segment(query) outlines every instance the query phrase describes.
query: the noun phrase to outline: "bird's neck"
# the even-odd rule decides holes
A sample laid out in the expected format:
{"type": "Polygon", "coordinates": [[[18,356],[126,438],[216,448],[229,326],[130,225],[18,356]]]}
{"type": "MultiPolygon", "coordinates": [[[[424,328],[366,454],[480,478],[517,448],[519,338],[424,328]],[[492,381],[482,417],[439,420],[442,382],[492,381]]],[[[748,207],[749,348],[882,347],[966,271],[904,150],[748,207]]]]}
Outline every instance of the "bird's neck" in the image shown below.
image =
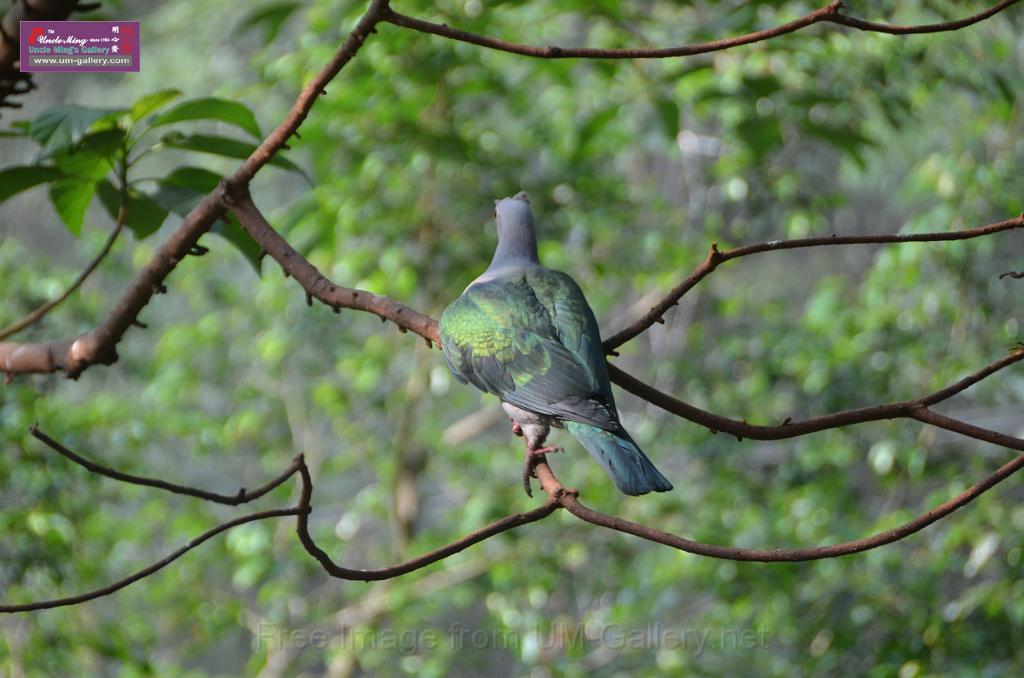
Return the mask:
{"type": "Polygon", "coordinates": [[[499,242],[487,271],[492,273],[503,269],[535,265],[540,264],[535,236],[531,230],[523,229],[510,233],[504,234],[499,238],[499,242]]]}

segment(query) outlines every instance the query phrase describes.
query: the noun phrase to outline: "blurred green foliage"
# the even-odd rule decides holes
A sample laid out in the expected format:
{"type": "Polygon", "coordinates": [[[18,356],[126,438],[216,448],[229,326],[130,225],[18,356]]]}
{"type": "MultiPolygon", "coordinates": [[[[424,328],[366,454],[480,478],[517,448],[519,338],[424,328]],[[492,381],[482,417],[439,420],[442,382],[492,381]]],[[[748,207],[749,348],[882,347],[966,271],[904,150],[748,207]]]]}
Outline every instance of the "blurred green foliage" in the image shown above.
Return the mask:
{"type": "MultiPolygon", "coordinates": [[[[491,200],[526,189],[539,218],[542,259],[579,280],[607,333],[634,318],[701,260],[714,239],[722,246],[787,237],[964,228],[1017,215],[1022,209],[1022,14],[1013,8],[962,32],[896,38],[823,26],[740,49],[687,59],[625,62],[531,60],[382,25],[314,107],[287,159],[307,175],[267,168],[253,182],[255,200],[287,238],[329,276],[437,315],[485,265],[494,245],[491,200]]],[[[968,508],[898,544],[838,560],[792,565],[741,564],[692,557],[555,515],[398,580],[373,585],[328,579],[298,546],[290,520],[241,526],[146,580],[100,602],[0,619],[0,673],[13,676],[414,675],[582,676],[729,675],[1020,675],[1024,614],[1022,492],[1015,478],[968,508]]],[[[93,589],[147,564],[238,511],[97,478],[49,453],[26,434],[32,422],[85,455],[123,470],[227,492],[262,483],[302,450],[316,475],[312,531],[332,556],[351,568],[380,566],[430,549],[507,513],[534,506],[520,491],[521,450],[493,399],[452,381],[438,352],[366,314],[306,307],[301,290],[267,261],[258,279],[251,244],[212,240],[209,256],[186,260],[120,346],[121,361],[71,382],[47,375],[20,379],[0,390],[0,588],[5,603],[41,599],[93,589]]],[[[97,100],[37,101],[38,113],[15,116],[0,172],[1,325],[59,293],[106,237],[120,188],[146,217],[78,294],[19,339],[67,337],[93,326],[190,205],[253,143],[280,120],[303,83],[328,59],[365,4],[345,0],[211,8],[194,0],[175,0],[145,14],[148,65],[97,100]],[[243,56],[226,69],[205,48],[225,33],[243,56]],[[133,160],[127,186],[102,187],[125,156],[133,160]],[[123,155],[140,137],[161,147],[158,154],[123,155]],[[181,42],[196,12],[209,12],[207,21],[181,42]]],[[[727,264],[695,290],[659,325],[625,346],[617,364],[694,404],[752,422],[769,423],[921,395],[993,361],[1021,339],[1020,282],[996,276],[1022,267],[1022,236],[1015,232],[975,241],[769,253],[727,264]]],[[[576,444],[551,463],[595,507],[700,540],[755,548],[826,544],[887,529],[950,497],[1013,456],[1011,452],[897,419],[768,444],[715,435],[620,393],[625,423],[677,488],[666,495],[624,498],[576,444]]],[[[401,12],[533,44],[668,45],[726,36],[788,21],[814,7],[804,2],[403,2],[401,12]]],[[[1022,374],[1010,368],[939,408],[983,426],[1021,435],[1022,374]]],[[[851,15],[911,23],[965,15],[979,3],[849,2],[851,15]]],[[[259,502],[269,507],[296,501],[289,484],[259,502]]]]}

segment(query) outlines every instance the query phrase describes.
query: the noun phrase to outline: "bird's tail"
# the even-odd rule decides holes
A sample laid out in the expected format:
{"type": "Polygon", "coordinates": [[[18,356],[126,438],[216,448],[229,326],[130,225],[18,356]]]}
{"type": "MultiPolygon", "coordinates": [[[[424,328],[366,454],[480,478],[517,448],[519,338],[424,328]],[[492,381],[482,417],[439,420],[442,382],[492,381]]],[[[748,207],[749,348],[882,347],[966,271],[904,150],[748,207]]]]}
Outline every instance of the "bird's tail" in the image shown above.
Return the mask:
{"type": "Polygon", "coordinates": [[[611,477],[619,490],[629,495],[642,495],[652,491],[663,492],[673,489],[672,484],[658,471],[650,460],[625,431],[611,432],[583,423],[569,421],[565,423],[567,429],[592,455],[604,468],[611,477]]]}

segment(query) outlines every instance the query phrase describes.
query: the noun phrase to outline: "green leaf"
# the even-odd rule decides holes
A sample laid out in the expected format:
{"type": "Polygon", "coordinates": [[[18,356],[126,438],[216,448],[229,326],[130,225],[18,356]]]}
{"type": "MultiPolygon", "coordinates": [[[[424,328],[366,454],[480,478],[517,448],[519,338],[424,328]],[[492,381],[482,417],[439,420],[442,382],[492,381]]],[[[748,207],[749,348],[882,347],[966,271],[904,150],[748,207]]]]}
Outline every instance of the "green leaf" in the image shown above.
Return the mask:
{"type": "Polygon", "coordinates": [[[153,121],[152,126],[156,127],[184,121],[197,120],[216,120],[234,125],[254,136],[257,140],[262,137],[253,112],[241,103],[214,97],[208,97],[186,101],[161,114],[153,121]]]}
{"type": "Polygon", "coordinates": [[[781,127],[779,120],[774,117],[756,117],[745,119],[736,127],[736,131],[742,141],[751,152],[756,163],[761,163],[770,152],[782,144],[781,127]]]}
{"type": "Polygon", "coordinates": [[[76,236],[80,234],[85,213],[96,191],[96,182],[71,177],[58,180],[50,186],[49,195],[54,208],[70,232],[76,236]]]}
{"type": "Polygon", "coordinates": [[[202,168],[192,167],[180,167],[159,182],[159,188],[153,196],[154,200],[163,207],[177,214],[183,216],[193,209],[199,201],[219,184],[221,176],[214,172],[202,168]]]}
{"type": "Polygon", "coordinates": [[[130,116],[133,122],[137,122],[146,116],[162,108],[183,93],[179,90],[174,88],[168,88],[142,96],[135,101],[130,112],[130,116]]]}
{"type": "Polygon", "coordinates": [[[69,230],[76,235],[80,234],[85,212],[95,193],[97,185],[112,169],[111,148],[117,148],[117,141],[114,137],[123,133],[116,130],[109,130],[93,135],[77,148],[60,154],[53,158],[54,163],[64,176],[50,186],[50,199],[55,209],[69,230]]]}
{"type": "Polygon", "coordinates": [[[661,98],[656,103],[659,116],[661,120],[662,126],[668,138],[674,142],[679,133],[680,121],[680,111],[677,103],[673,100],[665,98],[661,98]]]}
{"type": "Polygon", "coordinates": [[[63,173],[79,180],[96,182],[104,177],[112,168],[111,152],[107,146],[108,140],[97,140],[97,145],[93,147],[82,147],[74,151],[58,155],[53,158],[54,163],[63,173]]]}
{"type": "Polygon", "coordinates": [[[42,146],[41,152],[44,157],[66,150],[78,143],[93,125],[104,118],[124,113],[126,109],[97,109],[74,105],[56,106],[43,112],[33,120],[29,129],[29,136],[42,146]]]}
{"type": "Polygon", "coordinates": [[[163,183],[167,183],[179,186],[188,187],[203,194],[210,193],[220,182],[222,177],[215,172],[203,168],[186,166],[177,168],[173,172],[163,179],[163,183]]]}
{"type": "Polygon", "coordinates": [[[256,8],[243,18],[234,33],[238,34],[260,25],[264,27],[264,39],[269,43],[274,41],[287,20],[301,5],[297,2],[274,2],[256,8]]]}
{"type": "MultiPolygon", "coordinates": [[[[153,197],[133,188],[129,188],[126,203],[127,212],[125,224],[133,233],[136,238],[140,240],[150,235],[158,230],[168,215],[169,211],[157,202],[153,197]]],[[[99,184],[98,189],[99,198],[105,209],[113,219],[117,219],[121,203],[121,192],[108,181],[104,181],[99,184]]]]}
{"type": "MultiPolygon", "coordinates": [[[[114,127],[91,133],[83,137],[77,145],[65,152],[68,156],[81,153],[92,153],[109,159],[121,151],[125,136],[125,132],[120,128],[114,127]]],[[[59,161],[55,157],[55,162],[59,161]]]]}
{"type": "Polygon", "coordinates": [[[14,195],[43,183],[54,181],[63,177],[65,173],[54,167],[34,165],[35,166],[18,166],[6,168],[0,171],[0,204],[14,195]]]}
{"type": "Polygon", "coordinates": [[[582,150],[587,148],[591,142],[617,114],[620,109],[616,104],[605,109],[596,112],[579,128],[579,142],[578,146],[582,150]]]}
{"type": "Polygon", "coordinates": [[[260,247],[241,226],[233,216],[225,223],[222,219],[216,222],[211,231],[233,244],[253,267],[258,276],[261,275],[260,256],[260,247]]]}
{"type": "Polygon", "coordinates": [[[845,153],[853,159],[862,170],[867,166],[863,153],[866,148],[875,145],[872,140],[851,127],[846,127],[816,123],[809,120],[803,120],[800,125],[803,131],[822,140],[845,153]]]}

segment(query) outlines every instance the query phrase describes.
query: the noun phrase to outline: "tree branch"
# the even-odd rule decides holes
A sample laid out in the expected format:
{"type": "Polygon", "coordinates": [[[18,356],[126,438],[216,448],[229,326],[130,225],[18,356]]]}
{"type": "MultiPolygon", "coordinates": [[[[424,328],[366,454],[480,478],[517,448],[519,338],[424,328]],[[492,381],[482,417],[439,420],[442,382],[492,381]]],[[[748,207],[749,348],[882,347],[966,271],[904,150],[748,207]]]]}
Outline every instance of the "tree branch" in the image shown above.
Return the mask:
{"type": "Polygon", "coordinates": [[[337,285],[328,279],[312,264],[289,245],[287,241],[272,228],[254,204],[247,188],[243,185],[235,189],[223,185],[223,199],[238,219],[242,226],[263,250],[279,263],[284,271],[298,282],[311,298],[315,298],[335,310],[342,308],[356,309],[374,314],[383,320],[391,320],[403,332],[411,330],[430,341],[438,341],[437,323],[433,319],[410,308],[389,297],[362,290],[337,285]]]}
{"type": "MultiPolygon", "coordinates": [[[[884,404],[828,414],[799,422],[788,421],[778,426],[754,425],[705,411],[665,393],[625,372],[611,363],[607,365],[611,380],[635,395],[671,413],[717,432],[727,432],[740,439],[779,440],[848,425],[897,418],[915,419],[971,437],[1018,450],[1018,439],[935,414],[927,408],[952,397],[1000,370],[1024,359],[1023,347],[942,389],[915,400],[884,404]]],[[[325,277],[272,228],[253,203],[247,189],[230,193],[226,187],[224,199],[249,234],[306,292],[308,298],[315,298],[335,309],[342,307],[365,311],[395,323],[401,331],[412,331],[427,340],[428,345],[440,347],[438,326],[435,320],[389,297],[341,286],[325,277]]],[[[710,273],[723,261],[760,252],[816,246],[875,243],[925,242],[970,239],[1024,226],[1024,216],[972,229],[940,233],[852,236],[775,241],[720,252],[714,245],[706,261],[655,308],[668,308],[679,297],[710,273]]],[[[606,347],[618,337],[641,326],[643,319],[605,342],[606,347]]]]}
{"type": "Polygon", "coordinates": [[[1020,0],[1002,0],[1002,1],[983,11],[962,19],[930,24],[903,26],[863,20],[837,13],[828,19],[832,22],[863,31],[886,33],[896,35],[933,33],[953,31],[967,27],[982,21],[1017,3],[1020,0]]]}
{"type": "Polygon", "coordinates": [[[304,549],[316,559],[330,576],[347,580],[376,581],[394,578],[422,568],[446,558],[488,538],[522,525],[538,521],[550,515],[559,506],[553,498],[531,511],[509,515],[457,540],[423,555],[388,567],[370,570],[352,569],[337,565],[330,558],[314,541],[308,531],[308,516],[311,511],[311,501],[313,486],[308,469],[304,464],[300,469],[301,487],[300,507],[308,509],[297,516],[297,532],[304,549]]]}
{"type": "Polygon", "coordinates": [[[122,230],[125,224],[126,214],[126,208],[122,205],[119,210],[116,224],[101,250],[63,293],[57,297],[41,305],[19,320],[0,330],[0,341],[28,327],[47,315],[51,310],[60,304],[79,288],[109,253],[122,230]]]}
{"type": "MultiPolygon", "coordinates": [[[[0,370],[10,377],[17,374],[62,371],[70,378],[76,378],[88,367],[95,364],[111,364],[117,360],[116,346],[155,293],[164,289],[163,281],[194,248],[198,241],[226,211],[220,199],[221,191],[217,189],[202,199],[186,217],[181,225],[158,249],[152,258],[137,275],[119,301],[96,329],[77,338],[35,343],[0,342],[0,370]]],[[[325,87],[354,56],[387,9],[387,0],[372,0],[368,9],[331,60],[304,88],[287,116],[225,182],[234,187],[246,185],[296,131],[325,87]]]]}
{"type": "Polygon", "coordinates": [[[644,48],[605,49],[588,47],[568,48],[553,46],[544,47],[510,42],[419,19],[388,10],[384,16],[385,21],[405,28],[483,47],[530,57],[555,59],[568,58],[613,59],[659,58],[689,56],[728,49],[734,47],[766,40],[802,29],[808,26],[824,21],[837,14],[842,4],[840,0],[835,1],[798,19],[779,26],[731,38],[684,46],[648,49],[644,48]]]}
{"type": "Polygon", "coordinates": [[[915,234],[880,234],[857,236],[842,236],[816,237],[786,240],[777,240],[720,251],[714,242],[706,258],[694,271],[642,317],[603,342],[605,353],[614,353],[615,349],[637,336],[657,322],[663,322],[663,315],[678,302],[689,291],[726,261],[764,252],[827,246],[866,244],[883,244],[966,240],[1024,227],[1024,214],[1017,217],[971,229],[915,234]]]}
{"type": "Polygon", "coordinates": [[[579,47],[536,46],[511,42],[404,15],[388,9],[383,20],[401,27],[487,48],[530,57],[554,59],[572,58],[607,59],[637,59],[683,57],[724,50],[766,40],[797,31],[818,23],[829,22],[862,30],[893,34],[932,33],[956,30],[984,20],[1014,4],[1019,0],[1005,0],[984,11],[964,19],[942,23],[910,26],[898,26],[861,20],[843,15],[840,11],[844,3],[840,0],[836,0],[823,7],[786,24],[735,37],[690,45],[662,48],[632,48],[610,49],[579,47]]]}
{"type": "MultiPolygon", "coordinates": [[[[1017,2],[1006,0],[983,12],[958,21],[918,26],[893,26],[846,17],[839,12],[843,3],[836,1],[791,23],[738,37],[689,46],[650,50],[537,47],[507,42],[394,13],[386,0],[374,0],[334,57],[302,91],[289,114],[231,176],[198,204],[136,277],[99,327],[77,339],[40,343],[0,342],[0,369],[8,374],[63,370],[72,378],[92,364],[115,362],[117,343],[176,265],[194,249],[199,238],[230,208],[250,235],[303,287],[309,299],[316,298],[336,310],[345,307],[373,313],[421,336],[431,344],[439,343],[437,322],[389,297],[333,284],[274,231],[254,205],[247,184],[298,129],[328,82],[349,62],[379,21],[386,21],[415,30],[509,52],[543,58],[642,58],[682,56],[720,50],[788,34],[815,23],[830,22],[861,30],[898,34],[950,31],[976,23],[1017,2]]],[[[297,535],[302,546],[332,577],[364,581],[394,578],[433,564],[495,535],[545,518],[561,507],[587,523],[633,535],[697,555],[743,561],[796,562],[852,554],[901,540],[957,510],[1024,467],[1022,454],[964,492],[899,527],[861,539],[828,546],[796,549],[744,549],[697,542],[594,510],[580,503],[577,491],[564,488],[543,458],[534,469],[548,500],[530,511],[509,515],[459,539],[420,556],[388,567],[366,570],[341,567],[313,540],[308,528],[314,488],[310,472],[301,453],[280,475],[251,492],[243,488],[232,496],[127,473],[90,461],[33,427],[31,434],[71,461],[96,474],[127,483],[146,486],[222,504],[237,505],[260,498],[297,474],[301,488],[297,506],[246,515],[213,527],[158,562],[99,590],[48,601],[0,606],[0,612],[29,611],[76,604],[110,594],[157,571],[209,539],[237,525],[273,517],[296,516],[297,535]]],[[[1024,349],[1020,349],[943,389],[917,399],[837,413],[777,426],[755,426],[700,410],[659,391],[609,364],[611,379],[651,402],[697,423],[742,437],[765,439],[788,438],[843,425],[904,417],[1012,449],[1024,450],[1024,440],[982,428],[934,412],[929,407],[954,396],[1001,369],[1024,359],[1024,349]]],[[[720,252],[714,245],[705,262],[646,315],[605,342],[608,352],[650,327],[689,290],[725,261],[765,251],[831,245],[962,240],[1024,226],[1024,216],[978,228],[944,233],[813,238],[763,243],[720,252]]],[[[0,50],[7,47],[8,34],[0,33],[0,50]]],[[[123,210],[115,234],[123,226],[123,210]]]]}
{"type": "MultiPolygon", "coordinates": [[[[241,503],[256,499],[297,473],[300,479],[300,497],[297,507],[254,513],[230,520],[208,530],[159,561],[111,584],[86,593],[37,602],[0,605],[0,613],[24,612],[74,605],[109,595],[156,572],[206,541],[236,526],[275,517],[296,516],[297,534],[304,549],[317,560],[330,576],[346,580],[371,581],[395,578],[430,565],[498,534],[545,518],[561,507],[585,522],[635,536],[696,555],[737,561],[776,562],[799,562],[844,556],[880,547],[908,537],[964,506],[1024,467],[1024,455],[1020,455],[954,498],[895,528],[864,538],[827,546],[795,549],[749,549],[716,545],[692,540],[591,509],[578,500],[578,491],[565,488],[543,458],[534,466],[537,477],[548,497],[544,504],[529,511],[510,515],[455,541],[420,556],[389,567],[370,570],[351,569],[337,565],[314,541],[308,531],[308,517],[312,510],[313,485],[308,467],[300,453],[281,475],[236,503],[241,503]]],[[[163,481],[125,474],[84,459],[33,426],[30,433],[59,453],[90,471],[127,483],[148,486],[222,503],[235,503],[235,498],[163,481]]]]}
{"type": "Polygon", "coordinates": [[[251,514],[228,521],[208,530],[157,562],[107,586],[85,593],[50,600],[19,604],[8,604],[0,605],[0,613],[9,613],[42,610],[78,604],[109,595],[153,574],[211,538],[236,526],[269,518],[296,515],[299,509],[290,507],[289,509],[276,509],[251,514]]]}
{"type": "Polygon", "coordinates": [[[39,429],[37,425],[32,425],[29,430],[32,436],[44,443],[66,458],[93,473],[126,483],[157,488],[171,493],[190,496],[216,503],[235,506],[256,500],[281,485],[298,471],[302,463],[298,458],[278,476],[255,490],[250,491],[242,487],[233,495],[227,495],[210,492],[161,480],[128,474],[91,461],[77,454],[39,429]]]}
{"type": "MultiPolygon", "coordinates": [[[[777,440],[797,437],[824,430],[868,422],[904,418],[921,419],[929,406],[950,398],[1003,368],[1024,360],[1024,349],[1016,349],[1006,356],[941,390],[915,400],[890,403],[838,412],[800,421],[791,421],[778,425],[756,425],[715,414],[692,405],[663,392],[609,363],[608,370],[612,381],[633,394],[675,415],[706,427],[714,433],[723,432],[733,435],[740,439],[777,440]]],[[[942,427],[976,438],[985,439],[967,432],[966,423],[951,428],[947,420],[942,427]]],[[[1006,444],[1011,439],[994,443],[1019,450],[1016,444],[1006,444]]],[[[938,426],[937,420],[927,421],[938,426]]]]}
{"type": "MultiPolygon", "coordinates": [[[[696,555],[738,561],[750,561],[770,563],[781,562],[802,562],[849,555],[877,548],[904,539],[961,508],[1024,467],[1024,455],[1020,455],[962,493],[916,518],[895,528],[860,539],[826,546],[794,549],[751,549],[721,546],[694,541],[660,530],[593,510],[580,503],[575,493],[565,491],[558,500],[559,505],[585,522],[626,533],[696,555]]],[[[551,471],[538,466],[538,477],[545,476],[551,471]]]]}

